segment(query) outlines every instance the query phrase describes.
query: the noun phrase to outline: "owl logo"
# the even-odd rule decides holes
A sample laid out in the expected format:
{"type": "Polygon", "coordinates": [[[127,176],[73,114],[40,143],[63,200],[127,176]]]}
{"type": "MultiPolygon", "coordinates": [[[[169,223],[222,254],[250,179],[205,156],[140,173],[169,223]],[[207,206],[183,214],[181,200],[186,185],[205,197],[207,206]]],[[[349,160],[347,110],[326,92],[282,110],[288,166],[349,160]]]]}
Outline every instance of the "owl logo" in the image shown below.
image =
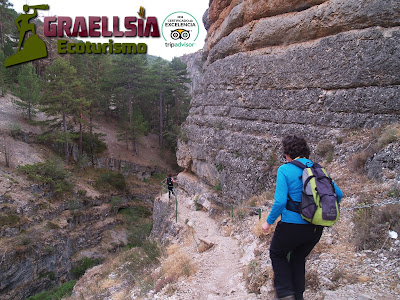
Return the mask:
{"type": "Polygon", "coordinates": [[[171,31],[171,37],[174,41],[175,40],[181,39],[186,40],[190,38],[190,32],[184,29],[176,29],[171,31]]]}

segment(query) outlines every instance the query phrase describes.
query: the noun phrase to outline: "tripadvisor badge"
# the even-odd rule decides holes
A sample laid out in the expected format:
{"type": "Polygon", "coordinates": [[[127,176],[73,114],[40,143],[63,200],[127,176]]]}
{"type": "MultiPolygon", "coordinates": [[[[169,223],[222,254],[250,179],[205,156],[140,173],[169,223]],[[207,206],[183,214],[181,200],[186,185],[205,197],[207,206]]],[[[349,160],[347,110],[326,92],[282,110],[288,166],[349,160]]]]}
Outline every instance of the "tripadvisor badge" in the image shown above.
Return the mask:
{"type": "Polygon", "coordinates": [[[199,26],[197,20],[190,14],[182,11],[178,11],[171,14],[167,16],[163,22],[162,27],[162,34],[165,41],[165,47],[171,47],[169,48],[180,47],[193,47],[197,38],[199,34],[199,26]]]}
{"type": "Polygon", "coordinates": [[[47,49],[46,45],[42,39],[36,34],[36,29],[35,24],[28,22],[32,19],[36,18],[38,14],[37,10],[48,10],[50,6],[46,5],[38,5],[32,6],[24,5],[23,8],[25,14],[21,14],[15,21],[16,26],[20,32],[19,41],[17,51],[17,53],[6,59],[5,64],[6,67],[30,61],[42,58],[47,57],[47,49]],[[24,43],[25,36],[30,30],[32,33],[24,43]],[[29,10],[33,8],[33,14],[28,14],[29,10]]]}

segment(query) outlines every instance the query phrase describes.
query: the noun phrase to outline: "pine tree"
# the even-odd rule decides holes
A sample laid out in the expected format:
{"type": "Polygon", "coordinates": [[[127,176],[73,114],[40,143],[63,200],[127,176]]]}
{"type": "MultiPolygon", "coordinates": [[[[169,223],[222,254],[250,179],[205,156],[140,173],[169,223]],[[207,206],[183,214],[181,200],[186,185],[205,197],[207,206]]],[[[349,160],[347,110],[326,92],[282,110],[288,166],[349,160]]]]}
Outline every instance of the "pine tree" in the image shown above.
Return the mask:
{"type": "Polygon", "coordinates": [[[115,113],[119,121],[119,138],[126,142],[128,150],[129,148],[129,142],[131,143],[133,152],[137,154],[136,143],[138,137],[135,126],[136,122],[135,118],[143,115],[136,113],[138,116],[134,116],[135,111],[140,111],[135,107],[137,103],[141,102],[145,94],[146,87],[145,85],[147,73],[147,61],[145,56],[122,56],[114,58],[112,70],[108,79],[108,85],[112,91],[111,97],[113,100],[112,104],[115,108],[115,113]]]}
{"type": "Polygon", "coordinates": [[[1,97],[4,97],[6,92],[6,80],[5,75],[6,77],[6,72],[4,64],[5,58],[4,52],[1,49],[0,52],[0,93],[1,97]]]}
{"type": "Polygon", "coordinates": [[[15,85],[13,89],[13,94],[21,99],[19,100],[14,97],[14,101],[27,117],[30,120],[32,120],[32,116],[36,114],[35,106],[39,103],[40,95],[40,79],[37,77],[35,68],[30,63],[23,65],[20,72],[17,77],[18,81],[18,85],[15,85]]]}
{"type": "Polygon", "coordinates": [[[70,144],[74,136],[71,130],[73,129],[71,121],[76,113],[77,103],[79,103],[79,93],[81,85],[76,75],[76,69],[65,60],[60,57],[53,62],[51,66],[47,68],[46,72],[44,90],[44,94],[41,103],[43,112],[54,118],[50,120],[49,126],[56,134],[56,141],[64,144],[64,148],[65,162],[68,163],[69,157],[70,144]]]}
{"type": "MultiPolygon", "coordinates": [[[[160,148],[164,146],[164,136],[166,116],[167,109],[166,111],[165,105],[167,98],[172,95],[173,84],[171,80],[172,71],[169,65],[169,62],[159,57],[153,63],[151,67],[151,76],[153,80],[153,88],[156,92],[158,101],[158,119],[159,123],[158,126],[159,144],[160,148]]],[[[168,120],[166,123],[168,124],[168,120]]]]}
{"type": "Polygon", "coordinates": [[[174,107],[175,113],[174,117],[176,122],[174,122],[175,126],[180,126],[182,122],[182,117],[187,117],[190,99],[188,92],[187,84],[191,81],[188,77],[187,67],[185,63],[183,63],[180,59],[175,57],[171,62],[170,65],[173,71],[173,77],[172,79],[174,83],[174,101],[175,99],[174,107]]]}
{"type": "Polygon", "coordinates": [[[137,155],[139,155],[137,147],[137,142],[138,138],[144,135],[148,130],[148,122],[144,120],[143,116],[139,108],[135,107],[129,113],[130,119],[124,118],[120,121],[118,135],[118,140],[126,142],[127,150],[130,141],[132,144],[132,151],[137,155]]]}
{"type": "Polygon", "coordinates": [[[14,5],[7,0],[0,0],[0,49],[1,51],[4,47],[5,43],[5,37],[7,33],[16,32],[16,29],[13,20],[17,17],[17,13],[11,8],[14,5]]]}

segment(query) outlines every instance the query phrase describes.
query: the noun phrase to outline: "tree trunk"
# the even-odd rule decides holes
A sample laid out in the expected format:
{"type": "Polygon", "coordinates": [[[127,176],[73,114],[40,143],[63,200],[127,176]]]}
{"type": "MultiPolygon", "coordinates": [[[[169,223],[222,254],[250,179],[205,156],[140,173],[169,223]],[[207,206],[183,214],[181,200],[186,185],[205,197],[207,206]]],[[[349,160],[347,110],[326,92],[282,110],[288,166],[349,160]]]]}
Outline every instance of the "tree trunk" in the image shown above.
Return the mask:
{"type": "Polygon", "coordinates": [[[125,137],[126,145],[126,149],[129,150],[129,134],[127,130],[125,130],[125,137]]]}
{"type": "Polygon", "coordinates": [[[81,155],[83,152],[83,138],[82,121],[82,113],[80,113],[79,130],[80,134],[79,145],[79,154],[81,155]]]}
{"type": "Polygon", "coordinates": [[[7,143],[5,135],[3,136],[4,142],[4,147],[5,163],[6,167],[9,168],[10,166],[10,153],[8,152],[7,143]]]}
{"type": "Polygon", "coordinates": [[[131,141],[132,147],[132,152],[136,154],[136,145],[134,133],[133,122],[133,101],[134,101],[133,97],[129,99],[129,132],[129,137],[131,141]]]}
{"type": "Polygon", "coordinates": [[[0,24],[0,49],[4,49],[4,44],[3,29],[3,25],[1,21],[0,24]]]}
{"type": "Polygon", "coordinates": [[[69,148],[67,134],[66,117],[65,112],[63,112],[63,130],[65,138],[64,148],[65,154],[65,163],[68,164],[69,156],[69,152],[68,150],[69,148]]]}
{"type": "Polygon", "coordinates": [[[159,115],[160,113],[159,120],[159,146],[162,147],[163,145],[163,105],[162,92],[160,89],[159,98],[159,115]]]}
{"type": "Polygon", "coordinates": [[[32,120],[31,111],[31,104],[28,100],[28,120],[31,121],[32,120]]]}
{"type": "Polygon", "coordinates": [[[169,105],[167,102],[166,107],[166,113],[165,111],[166,118],[165,129],[168,133],[169,129],[169,105]]]}
{"type": "Polygon", "coordinates": [[[91,103],[89,110],[89,126],[90,138],[90,142],[89,146],[90,150],[91,160],[92,166],[94,166],[94,162],[93,145],[93,107],[91,103]]]}
{"type": "Polygon", "coordinates": [[[177,95],[175,93],[175,125],[178,126],[179,126],[180,113],[179,110],[179,99],[177,95]]]}

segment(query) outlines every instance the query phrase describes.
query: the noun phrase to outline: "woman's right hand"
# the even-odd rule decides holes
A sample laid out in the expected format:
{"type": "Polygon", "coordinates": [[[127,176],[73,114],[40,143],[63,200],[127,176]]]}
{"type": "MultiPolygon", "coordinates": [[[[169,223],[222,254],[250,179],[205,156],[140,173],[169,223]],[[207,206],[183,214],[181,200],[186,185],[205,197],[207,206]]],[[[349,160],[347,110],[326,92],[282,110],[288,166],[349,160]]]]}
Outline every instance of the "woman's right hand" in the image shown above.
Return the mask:
{"type": "Polygon", "coordinates": [[[266,222],[262,224],[262,228],[265,233],[268,233],[270,229],[271,225],[268,223],[266,222]]]}

